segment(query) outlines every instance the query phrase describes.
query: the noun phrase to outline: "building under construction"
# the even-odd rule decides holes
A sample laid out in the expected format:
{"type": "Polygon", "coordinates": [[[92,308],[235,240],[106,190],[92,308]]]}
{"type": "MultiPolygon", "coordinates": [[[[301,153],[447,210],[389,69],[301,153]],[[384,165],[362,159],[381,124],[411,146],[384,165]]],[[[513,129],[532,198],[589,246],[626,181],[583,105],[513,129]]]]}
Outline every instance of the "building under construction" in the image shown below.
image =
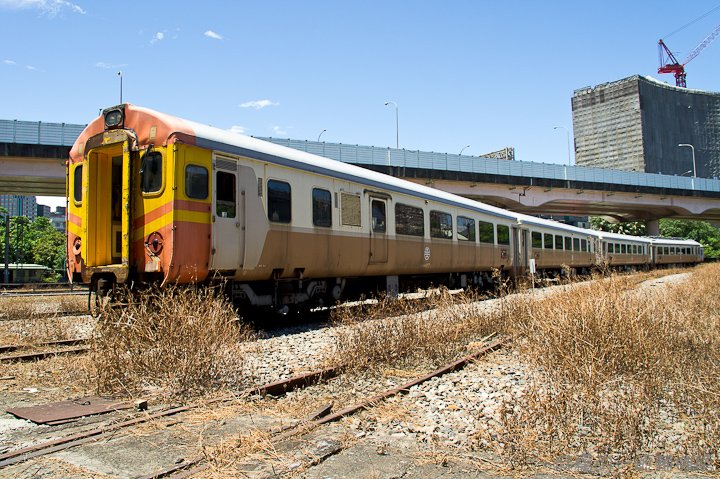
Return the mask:
{"type": "Polygon", "coordinates": [[[679,144],[693,145],[697,177],[713,178],[720,177],[720,94],[671,86],[651,78],[637,75],[622,80],[576,90],[573,95],[572,102],[576,163],[580,166],[600,167],[641,172],[693,176],[693,149],[689,147],[678,147],[679,144]]]}

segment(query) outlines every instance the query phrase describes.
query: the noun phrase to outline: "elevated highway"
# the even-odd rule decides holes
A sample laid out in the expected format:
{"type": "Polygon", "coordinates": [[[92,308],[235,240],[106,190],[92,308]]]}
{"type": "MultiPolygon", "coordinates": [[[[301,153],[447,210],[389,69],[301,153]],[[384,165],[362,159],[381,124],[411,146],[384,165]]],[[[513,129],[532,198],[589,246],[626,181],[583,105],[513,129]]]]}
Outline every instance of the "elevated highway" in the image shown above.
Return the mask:
{"type": "MultiPolygon", "coordinates": [[[[528,162],[499,160],[490,158],[355,145],[272,138],[262,138],[278,144],[361,166],[485,202],[528,214],[581,215],[605,216],[619,220],[654,220],[667,217],[720,221],[720,184],[719,180],[528,162]]],[[[0,120],[0,192],[5,194],[48,195],[64,196],[65,192],[65,163],[70,147],[85,126],[81,125],[0,120]]]]}

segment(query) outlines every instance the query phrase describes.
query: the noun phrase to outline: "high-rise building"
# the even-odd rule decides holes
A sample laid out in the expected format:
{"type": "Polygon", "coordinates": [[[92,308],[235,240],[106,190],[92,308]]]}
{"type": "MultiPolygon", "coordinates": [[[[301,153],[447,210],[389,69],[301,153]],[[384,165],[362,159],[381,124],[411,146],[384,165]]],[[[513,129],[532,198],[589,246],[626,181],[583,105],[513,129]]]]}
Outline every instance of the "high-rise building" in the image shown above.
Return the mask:
{"type": "Polygon", "coordinates": [[[698,177],[712,178],[720,176],[720,94],[671,86],[651,78],[637,75],[620,80],[577,90],[573,93],[572,104],[576,162],[578,166],[601,167],[651,173],[692,176],[695,170],[698,177]],[[693,163],[693,148],[677,146],[681,144],[694,145],[695,167],[693,163]]]}
{"type": "Polygon", "coordinates": [[[37,217],[37,204],[35,196],[9,195],[0,195],[0,207],[5,208],[8,212],[10,216],[25,216],[32,221],[37,217]]]}

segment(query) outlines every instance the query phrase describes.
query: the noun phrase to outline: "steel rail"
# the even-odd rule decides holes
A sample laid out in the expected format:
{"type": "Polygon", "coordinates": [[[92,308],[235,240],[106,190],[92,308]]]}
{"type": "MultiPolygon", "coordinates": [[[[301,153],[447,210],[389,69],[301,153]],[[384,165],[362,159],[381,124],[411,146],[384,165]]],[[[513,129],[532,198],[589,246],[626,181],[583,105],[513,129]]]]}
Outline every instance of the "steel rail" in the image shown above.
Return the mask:
{"type": "Polygon", "coordinates": [[[326,368],[321,370],[302,374],[283,380],[249,388],[237,396],[229,395],[200,404],[188,405],[169,409],[145,416],[61,438],[44,442],[6,453],[0,455],[0,468],[19,463],[27,460],[63,450],[96,440],[118,430],[160,418],[169,416],[194,409],[206,404],[231,401],[237,398],[254,394],[263,394],[278,395],[334,376],[339,373],[340,368],[326,368]]]}
{"type": "MultiPolygon", "coordinates": [[[[464,368],[467,364],[504,346],[510,341],[506,337],[492,341],[477,351],[424,375],[414,379],[398,387],[392,388],[354,405],[345,408],[333,414],[324,414],[320,417],[293,426],[272,435],[270,439],[273,444],[278,444],[295,436],[300,433],[306,433],[320,426],[367,409],[380,402],[395,395],[408,393],[409,389],[436,377],[464,368]]],[[[204,462],[206,456],[198,456],[190,460],[141,478],[142,479],[159,479],[163,478],[180,479],[191,477],[208,469],[210,465],[204,462]]]]}

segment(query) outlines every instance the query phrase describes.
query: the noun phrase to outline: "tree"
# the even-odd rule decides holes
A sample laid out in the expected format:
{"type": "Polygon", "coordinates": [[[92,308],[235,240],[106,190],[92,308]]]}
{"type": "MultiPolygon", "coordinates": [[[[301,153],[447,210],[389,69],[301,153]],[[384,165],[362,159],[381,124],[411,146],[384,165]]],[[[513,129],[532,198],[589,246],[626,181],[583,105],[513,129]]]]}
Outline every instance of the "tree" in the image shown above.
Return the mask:
{"type": "Polygon", "coordinates": [[[711,258],[716,258],[720,257],[720,230],[706,221],[684,220],[660,219],[660,232],[662,236],[682,238],[695,240],[703,245],[705,256],[711,258]]]}
{"type": "Polygon", "coordinates": [[[596,230],[628,235],[635,236],[641,236],[646,235],[647,229],[644,222],[628,222],[612,223],[600,217],[591,217],[590,221],[592,229],[596,230]]]}
{"type": "MultiPolygon", "coordinates": [[[[66,243],[65,235],[57,231],[51,224],[50,219],[43,217],[38,217],[32,223],[26,216],[10,217],[9,252],[9,262],[14,263],[31,263],[40,264],[55,270],[64,268],[66,243]]],[[[5,223],[0,224],[0,236],[2,240],[4,252],[5,223]]]]}

